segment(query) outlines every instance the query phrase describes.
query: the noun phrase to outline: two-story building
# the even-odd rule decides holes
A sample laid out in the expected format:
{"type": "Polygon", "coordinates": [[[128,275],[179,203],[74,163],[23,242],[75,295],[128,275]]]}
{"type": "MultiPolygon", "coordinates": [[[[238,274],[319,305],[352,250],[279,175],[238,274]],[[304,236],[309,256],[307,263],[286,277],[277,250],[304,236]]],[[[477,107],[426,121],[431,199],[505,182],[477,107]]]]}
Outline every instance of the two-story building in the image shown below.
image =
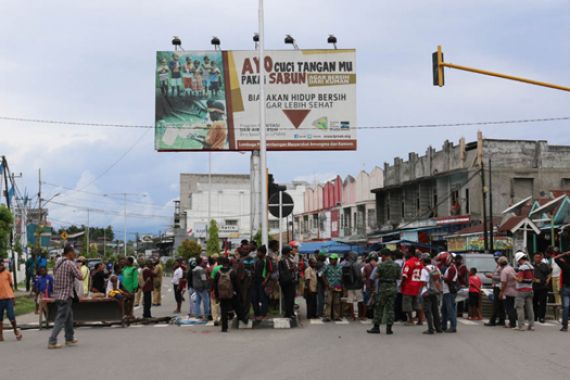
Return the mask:
{"type": "Polygon", "coordinates": [[[536,198],[550,189],[570,189],[570,146],[550,145],[545,141],[483,139],[480,134],[478,140],[467,144],[462,138],[457,146],[447,140],[439,152],[430,146],[423,156],[410,152],[407,161],[396,157],[392,165],[384,164],[384,185],[371,190],[375,193],[378,231],[370,238],[384,241],[402,239],[417,241],[426,243],[441,240],[447,235],[483,221],[484,213],[495,221],[500,217],[500,213],[511,205],[529,196],[536,198]]]}

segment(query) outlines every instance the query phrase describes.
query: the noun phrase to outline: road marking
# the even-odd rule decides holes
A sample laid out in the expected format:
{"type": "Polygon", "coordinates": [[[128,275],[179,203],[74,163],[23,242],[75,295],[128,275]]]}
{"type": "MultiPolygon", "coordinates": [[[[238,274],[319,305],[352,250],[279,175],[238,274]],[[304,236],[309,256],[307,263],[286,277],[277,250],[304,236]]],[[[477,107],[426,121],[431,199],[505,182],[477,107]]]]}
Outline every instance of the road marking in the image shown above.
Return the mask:
{"type": "Polygon", "coordinates": [[[154,327],[167,327],[170,325],[166,324],[158,324],[154,325],[154,327]]]}
{"type": "Polygon", "coordinates": [[[144,326],[142,325],[131,325],[128,327],[133,328],[141,328],[144,326]]]}
{"type": "Polygon", "coordinates": [[[372,324],[372,321],[369,319],[365,320],[361,320],[360,323],[365,325],[369,325],[372,324]]]}
{"type": "Polygon", "coordinates": [[[463,319],[457,319],[458,322],[464,325],[476,326],[480,324],[477,322],[472,321],[463,319]]]}
{"type": "Polygon", "coordinates": [[[343,319],[339,321],[335,321],[335,324],[340,325],[348,325],[349,323],[349,321],[343,318],[343,319]]]}
{"type": "Polygon", "coordinates": [[[311,319],[310,322],[310,324],[318,325],[322,325],[325,323],[322,320],[318,319],[311,319]]]}

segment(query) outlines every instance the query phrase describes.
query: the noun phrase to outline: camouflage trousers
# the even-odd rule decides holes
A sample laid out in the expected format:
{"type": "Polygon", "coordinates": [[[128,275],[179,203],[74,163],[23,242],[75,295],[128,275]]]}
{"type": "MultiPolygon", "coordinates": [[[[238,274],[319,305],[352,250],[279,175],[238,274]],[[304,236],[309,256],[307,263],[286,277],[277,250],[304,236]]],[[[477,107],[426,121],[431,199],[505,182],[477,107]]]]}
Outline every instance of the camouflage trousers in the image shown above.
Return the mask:
{"type": "Polygon", "coordinates": [[[388,325],[393,325],[395,317],[394,312],[395,311],[394,307],[396,295],[396,292],[383,291],[375,294],[374,317],[373,322],[375,325],[379,325],[383,324],[388,325]]]}

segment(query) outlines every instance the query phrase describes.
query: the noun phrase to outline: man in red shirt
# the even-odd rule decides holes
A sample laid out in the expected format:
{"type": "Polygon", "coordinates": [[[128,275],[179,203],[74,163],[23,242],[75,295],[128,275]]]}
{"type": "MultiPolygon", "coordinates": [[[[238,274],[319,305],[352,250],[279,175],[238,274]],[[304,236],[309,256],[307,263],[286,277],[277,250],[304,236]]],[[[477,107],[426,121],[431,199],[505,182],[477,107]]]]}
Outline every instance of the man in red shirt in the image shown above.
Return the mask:
{"type": "Polygon", "coordinates": [[[412,313],[415,309],[417,316],[417,324],[422,326],[422,317],[418,299],[422,284],[420,280],[423,265],[416,255],[415,246],[410,246],[407,251],[406,257],[406,261],[404,265],[402,275],[401,292],[403,296],[402,301],[402,311],[407,314],[408,325],[413,323],[412,313]]]}

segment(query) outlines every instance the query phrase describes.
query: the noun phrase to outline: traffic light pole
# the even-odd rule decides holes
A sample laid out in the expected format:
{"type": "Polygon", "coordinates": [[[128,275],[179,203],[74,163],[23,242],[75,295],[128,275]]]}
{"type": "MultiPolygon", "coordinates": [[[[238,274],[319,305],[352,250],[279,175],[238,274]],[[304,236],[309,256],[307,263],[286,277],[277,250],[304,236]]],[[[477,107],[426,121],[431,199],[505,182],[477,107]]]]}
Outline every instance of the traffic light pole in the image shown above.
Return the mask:
{"type": "Polygon", "coordinates": [[[443,62],[443,54],[440,46],[439,45],[436,53],[438,58],[437,63],[437,73],[438,77],[435,76],[435,68],[436,62],[434,57],[434,85],[443,86],[443,67],[453,68],[453,69],[471,72],[483,75],[492,76],[539,86],[570,92],[570,87],[553,84],[536,80],[499,73],[451,63],[443,62]]]}

